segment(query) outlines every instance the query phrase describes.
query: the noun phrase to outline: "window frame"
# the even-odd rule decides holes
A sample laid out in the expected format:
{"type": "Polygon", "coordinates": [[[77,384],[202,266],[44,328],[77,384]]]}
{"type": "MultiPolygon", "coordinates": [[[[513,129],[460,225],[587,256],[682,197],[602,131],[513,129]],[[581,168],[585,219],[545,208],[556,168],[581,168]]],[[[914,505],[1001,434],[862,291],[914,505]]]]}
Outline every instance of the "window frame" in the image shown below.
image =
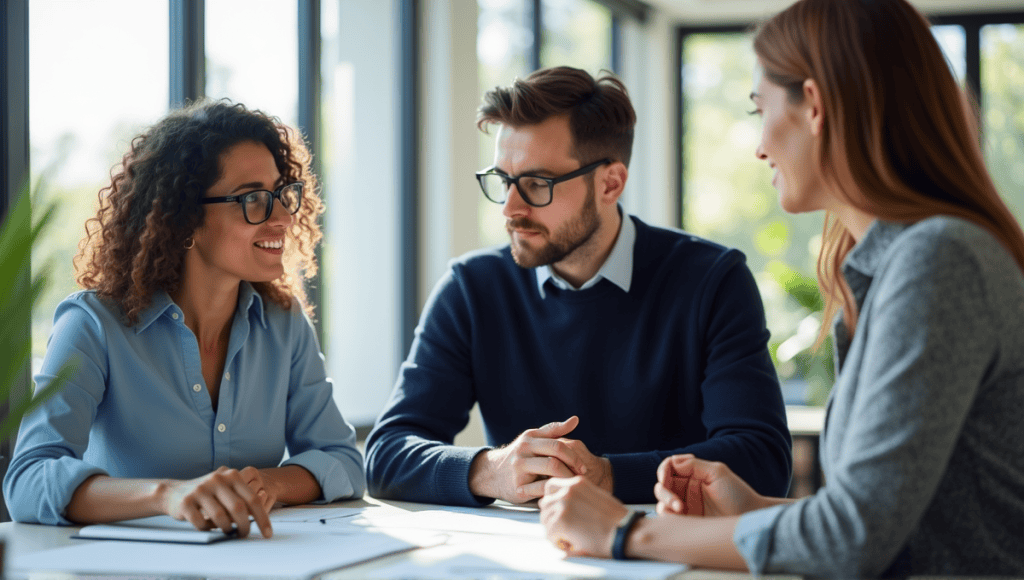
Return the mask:
{"type": "MultiPolygon", "coordinates": [[[[8,212],[15,204],[29,182],[30,176],[30,151],[28,127],[29,111],[28,88],[28,0],[8,0],[4,5],[4,11],[0,20],[0,36],[3,40],[0,46],[0,132],[3,140],[3,152],[0,156],[0,175],[4,176],[3,189],[0,199],[0,224],[5,222],[8,212]]],[[[30,371],[27,365],[22,371],[10,391],[12,397],[19,398],[28,392],[30,383],[30,371]]],[[[0,440],[0,479],[6,474],[13,448],[14,439],[0,440]]],[[[11,520],[4,499],[0,495],[0,522],[11,520]]],[[[24,328],[8,329],[27,338],[31,336],[30,325],[24,328]]],[[[0,413],[6,416],[10,407],[4,400],[0,405],[0,413]]]]}

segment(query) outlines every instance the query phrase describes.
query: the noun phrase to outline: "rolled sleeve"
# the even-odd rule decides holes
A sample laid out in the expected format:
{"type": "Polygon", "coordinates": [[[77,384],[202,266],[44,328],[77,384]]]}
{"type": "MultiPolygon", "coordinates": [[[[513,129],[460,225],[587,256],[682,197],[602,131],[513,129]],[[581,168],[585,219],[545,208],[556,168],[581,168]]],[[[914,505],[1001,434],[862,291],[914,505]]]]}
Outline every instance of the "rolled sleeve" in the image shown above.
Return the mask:
{"type": "Polygon", "coordinates": [[[302,467],[311,473],[320,485],[322,494],[320,499],[313,503],[329,503],[337,500],[361,496],[366,486],[361,472],[354,473],[350,466],[336,457],[319,450],[310,450],[289,458],[283,462],[281,466],[294,465],[302,467]]]}
{"type": "Polygon", "coordinates": [[[750,571],[755,574],[760,574],[764,573],[770,555],[773,529],[786,506],[781,505],[747,513],[741,516],[734,531],[733,540],[736,547],[747,564],[750,571]]]}
{"type": "Polygon", "coordinates": [[[73,524],[63,516],[67,506],[78,487],[89,477],[108,472],[82,459],[89,444],[89,433],[105,391],[105,348],[99,325],[75,300],[68,300],[59,306],[55,315],[54,329],[40,373],[35,376],[36,391],[44,389],[55,379],[60,368],[68,361],[75,360],[78,364],[77,373],[53,397],[23,419],[14,455],[4,480],[4,494],[12,519],[19,522],[67,525],[73,524]]]}
{"type": "Polygon", "coordinates": [[[355,430],[342,416],[333,398],[332,382],[326,377],[325,365],[310,324],[297,306],[293,306],[296,319],[296,334],[291,377],[292,383],[289,394],[286,438],[291,457],[282,464],[299,465],[310,471],[321,487],[320,503],[361,496],[367,488],[362,456],[356,447],[355,430]]]}

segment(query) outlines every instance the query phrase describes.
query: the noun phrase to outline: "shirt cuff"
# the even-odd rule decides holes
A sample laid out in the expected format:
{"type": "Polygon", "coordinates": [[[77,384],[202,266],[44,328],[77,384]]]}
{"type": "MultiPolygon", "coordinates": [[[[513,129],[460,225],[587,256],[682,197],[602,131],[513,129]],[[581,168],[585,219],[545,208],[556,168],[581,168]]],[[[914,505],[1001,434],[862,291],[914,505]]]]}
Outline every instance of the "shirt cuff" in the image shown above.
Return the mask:
{"type": "Polygon", "coordinates": [[[773,531],[778,520],[787,505],[780,505],[746,513],[741,516],[734,530],[733,539],[735,546],[746,562],[749,569],[753,574],[763,574],[767,566],[772,545],[773,531]]]}
{"type": "Polygon", "coordinates": [[[346,499],[354,497],[357,489],[365,489],[365,485],[353,481],[353,477],[365,477],[361,474],[354,474],[347,472],[343,463],[336,458],[321,450],[312,449],[291,457],[282,462],[281,466],[292,465],[298,465],[310,472],[320,485],[321,491],[321,497],[312,503],[320,504],[329,503],[341,499],[346,499]]]}
{"type": "MultiPolygon", "coordinates": [[[[12,515],[23,516],[34,510],[38,523],[54,525],[80,525],[65,518],[66,510],[75,492],[87,479],[95,475],[108,475],[107,471],[69,456],[53,460],[53,465],[45,466],[34,474],[41,480],[33,481],[23,481],[19,484],[38,490],[43,490],[41,498],[33,493],[21,493],[18,502],[29,501],[37,506],[35,510],[23,509],[28,506],[18,505],[9,506],[12,515]],[[46,500],[51,499],[52,503],[46,500]]],[[[16,521],[31,522],[31,518],[15,517],[16,521]]]]}

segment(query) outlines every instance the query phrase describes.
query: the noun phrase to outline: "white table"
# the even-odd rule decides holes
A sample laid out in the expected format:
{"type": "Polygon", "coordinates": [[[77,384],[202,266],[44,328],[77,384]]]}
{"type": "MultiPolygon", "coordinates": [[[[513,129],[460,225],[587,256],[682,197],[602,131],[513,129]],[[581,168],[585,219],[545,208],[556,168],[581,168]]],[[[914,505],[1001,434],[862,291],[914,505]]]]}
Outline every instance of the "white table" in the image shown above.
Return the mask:
{"type": "MultiPolygon", "coordinates": [[[[409,565],[427,570],[447,561],[470,555],[479,556],[482,549],[493,550],[496,543],[502,546],[507,558],[528,558],[538,550],[551,549],[545,540],[537,539],[504,537],[493,535],[484,541],[479,540],[485,534],[458,533],[445,544],[387,556],[361,564],[320,575],[319,580],[342,580],[364,578],[376,573],[385,572],[398,566],[407,569],[409,565]]],[[[71,539],[79,528],[13,523],[0,523],[0,536],[5,538],[8,559],[17,554],[26,554],[60,547],[78,545],[92,541],[71,539]]],[[[336,503],[330,506],[340,510],[353,507],[365,507],[373,509],[375,514],[404,514],[428,510],[445,510],[444,506],[386,501],[367,498],[363,500],[336,503]]],[[[673,577],[688,580],[747,580],[750,575],[712,571],[688,570],[673,577]]],[[[97,578],[97,576],[54,575],[32,572],[29,577],[35,579],[97,578]]],[[[510,570],[505,577],[524,578],[510,570]]],[[[182,579],[186,577],[168,575],[155,578],[182,579]]],[[[489,577],[498,577],[502,575],[491,571],[483,575],[489,577]]],[[[312,509],[322,509],[326,506],[307,506],[312,509]]],[[[790,575],[775,578],[796,578],[790,575]]],[[[25,576],[7,576],[15,578],[25,576]]],[[[151,575],[146,577],[155,580],[151,575]]]]}

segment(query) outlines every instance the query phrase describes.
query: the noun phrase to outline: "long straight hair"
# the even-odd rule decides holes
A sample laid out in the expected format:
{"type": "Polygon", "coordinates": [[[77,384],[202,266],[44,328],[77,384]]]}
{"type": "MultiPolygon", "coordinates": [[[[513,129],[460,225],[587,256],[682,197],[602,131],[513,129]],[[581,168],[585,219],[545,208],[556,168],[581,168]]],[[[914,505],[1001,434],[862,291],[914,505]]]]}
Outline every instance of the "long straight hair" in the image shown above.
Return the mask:
{"type": "MultiPolygon", "coordinates": [[[[825,120],[819,146],[815,154],[827,184],[845,203],[886,221],[912,223],[938,214],[964,218],[988,230],[1006,247],[1024,272],[1024,232],[998,194],[983,159],[973,101],[957,84],[925,17],[905,0],[800,0],[759,27],[753,45],[768,80],[786,89],[790,103],[803,102],[803,81],[813,78],[820,91],[825,120]]],[[[846,330],[853,336],[858,316],[856,304],[840,270],[844,260],[856,241],[834,214],[826,213],[821,250],[818,259],[818,283],[826,304],[818,345],[827,337],[832,318],[842,308],[846,330]]]]}

